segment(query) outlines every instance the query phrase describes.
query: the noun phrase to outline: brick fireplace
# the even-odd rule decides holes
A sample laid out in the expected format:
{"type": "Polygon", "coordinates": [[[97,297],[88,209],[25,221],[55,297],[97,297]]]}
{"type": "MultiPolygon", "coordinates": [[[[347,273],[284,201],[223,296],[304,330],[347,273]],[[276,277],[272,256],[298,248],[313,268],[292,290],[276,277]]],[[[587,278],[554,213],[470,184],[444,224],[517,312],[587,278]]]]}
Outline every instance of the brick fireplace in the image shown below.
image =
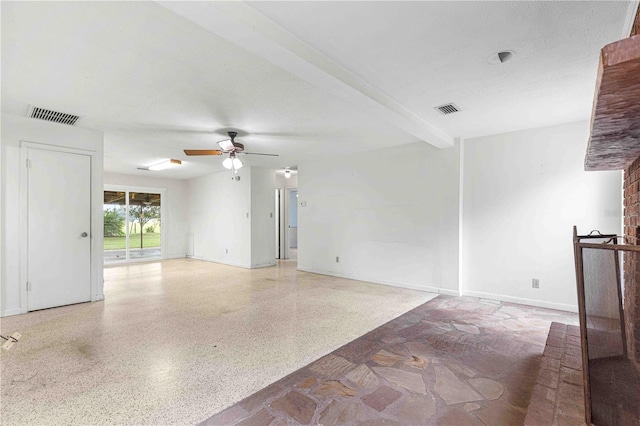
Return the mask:
{"type": "MultiPolygon", "coordinates": [[[[620,242],[626,246],[640,246],[640,101],[640,9],[638,11],[629,37],[607,45],[601,51],[591,122],[591,131],[585,161],[585,170],[624,170],[623,193],[624,217],[624,240],[620,242]]],[[[601,424],[639,424],[640,419],[640,314],[640,251],[620,249],[623,256],[624,303],[621,315],[623,319],[627,350],[619,351],[623,357],[613,356],[599,357],[592,346],[598,342],[598,325],[588,326],[586,318],[581,316],[582,354],[583,370],[588,373],[584,376],[585,415],[586,421],[601,424]],[[586,340],[590,332],[594,338],[590,341],[586,340]]],[[[579,285],[582,291],[583,304],[585,299],[584,280],[579,285]]]]}
{"type": "MultiPolygon", "coordinates": [[[[624,274],[625,290],[624,299],[625,327],[627,331],[627,345],[631,358],[635,361],[636,367],[640,368],[640,293],[638,286],[640,279],[640,260],[638,256],[630,253],[624,257],[624,274]]],[[[640,245],[640,156],[624,172],[624,236],[626,244],[640,245]]]]}
{"type": "MultiPolygon", "coordinates": [[[[624,244],[640,245],[640,101],[640,22],[640,10],[638,10],[630,33],[630,37],[608,45],[602,49],[598,73],[591,123],[591,132],[585,162],[585,170],[624,170],[623,196],[624,212],[624,244]]],[[[624,257],[624,312],[628,352],[640,372],[640,257],[635,253],[627,253],[624,257]]]]}

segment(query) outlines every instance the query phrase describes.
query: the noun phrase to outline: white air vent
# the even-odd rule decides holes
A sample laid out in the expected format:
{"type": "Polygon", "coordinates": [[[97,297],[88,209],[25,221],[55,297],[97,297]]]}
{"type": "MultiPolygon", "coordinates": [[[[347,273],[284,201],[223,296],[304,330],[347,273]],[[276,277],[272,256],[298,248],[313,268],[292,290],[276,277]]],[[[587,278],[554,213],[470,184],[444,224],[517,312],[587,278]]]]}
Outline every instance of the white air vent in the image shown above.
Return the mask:
{"type": "Polygon", "coordinates": [[[80,117],[75,115],[59,112],[31,106],[28,115],[29,118],[34,118],[53,122],[58,123],[70,125],[74,125],[79,118],[80,117]]]}
{"type": "Polygon", "coordinates": [[[450,104],[447,104],[435,107],[433,107],[441,113],[441,114],[446,115],[454,113],[459,111],[459,109],[452,103],[448,103],[450,104]]]}

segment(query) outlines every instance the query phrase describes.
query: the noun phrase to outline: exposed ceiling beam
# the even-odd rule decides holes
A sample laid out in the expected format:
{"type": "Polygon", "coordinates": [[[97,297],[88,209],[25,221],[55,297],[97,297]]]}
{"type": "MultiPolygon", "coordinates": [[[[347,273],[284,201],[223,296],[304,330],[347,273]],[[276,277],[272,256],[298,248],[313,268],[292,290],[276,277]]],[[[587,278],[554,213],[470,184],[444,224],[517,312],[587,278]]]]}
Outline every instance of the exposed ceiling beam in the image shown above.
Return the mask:
{"type": "Polygon", "coordinates": [[[316,87],[342,99],[367,112],[373,114],[406,132],[438,148],[445,148],[453,146],[453,137],[423,119],[413,112],[348,70],[342,67],[312,47],[306,44],[260,13],[246,4],[236,1],[228,2],[157,2],[162,6],[215,34],[255,54],[316,87]]]}

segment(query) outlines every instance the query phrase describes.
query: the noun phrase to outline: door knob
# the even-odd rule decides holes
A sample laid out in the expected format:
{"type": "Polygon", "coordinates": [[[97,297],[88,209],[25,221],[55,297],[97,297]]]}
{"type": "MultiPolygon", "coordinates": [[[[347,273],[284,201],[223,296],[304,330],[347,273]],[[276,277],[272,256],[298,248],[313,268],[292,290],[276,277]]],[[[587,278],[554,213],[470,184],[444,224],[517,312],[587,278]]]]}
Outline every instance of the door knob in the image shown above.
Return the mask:
{"type": "Polygon", "coordinates": [[[87,232],[83,232],[81,235],[81,236],[86,238],[87,236],[88,238],[88,234],[87,232]]]}

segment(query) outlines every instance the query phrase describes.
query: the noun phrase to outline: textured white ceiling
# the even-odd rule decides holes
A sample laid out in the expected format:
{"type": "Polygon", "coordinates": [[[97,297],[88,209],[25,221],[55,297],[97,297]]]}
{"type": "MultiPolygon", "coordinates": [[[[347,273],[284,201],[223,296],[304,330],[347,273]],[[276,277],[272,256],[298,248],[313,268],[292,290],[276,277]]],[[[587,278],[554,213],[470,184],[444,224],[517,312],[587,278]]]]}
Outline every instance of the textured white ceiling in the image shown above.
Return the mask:
{"type": "Polygon", "coordinates": [[[159,172],[153,176],[187,178],[222,170],[220,157],[185,157],[182,148],[212,149],[228,130],[237,130],[248,151],[280,154],[278,158],[251,156],[241,158],[249,165],[279,168],[330,156],[403,145],[421,140],[445,147],[454,137],[471,137],[589,118],[600,47],[621,38],[637,3],[617,2],[331,2],[184,3],[114,2],[2,2],[2,113],[25,115],[29,104],[82,116],[76,125],[105,131],[105,171],[147,175],[137,169],[170,157],[185,160],[181,168],[159,172]],[[503,48],[516,51],[515,59],[498,67],[486,64],[487,56],[503,48]],[[452,100],[463,112],[441,117],[432,107],[452,100]]]}
{"type": "Polygon", "coordinates": [[[467,138],[559,123],[587,119],[590,113],[600,48],[606,44],[621,38],[629,4],[622,2],[541,2],[537,1],[477,2],[250,2],[251,6],[330,58],[449,134],[467,138]],[[502,50],[513,50],[516,54],[512,60],[502,65],[489,65],[486,60],[491,54],[502,50]],[[432,108],[453,101],[463,112],[444,117],[432,108]]]}

